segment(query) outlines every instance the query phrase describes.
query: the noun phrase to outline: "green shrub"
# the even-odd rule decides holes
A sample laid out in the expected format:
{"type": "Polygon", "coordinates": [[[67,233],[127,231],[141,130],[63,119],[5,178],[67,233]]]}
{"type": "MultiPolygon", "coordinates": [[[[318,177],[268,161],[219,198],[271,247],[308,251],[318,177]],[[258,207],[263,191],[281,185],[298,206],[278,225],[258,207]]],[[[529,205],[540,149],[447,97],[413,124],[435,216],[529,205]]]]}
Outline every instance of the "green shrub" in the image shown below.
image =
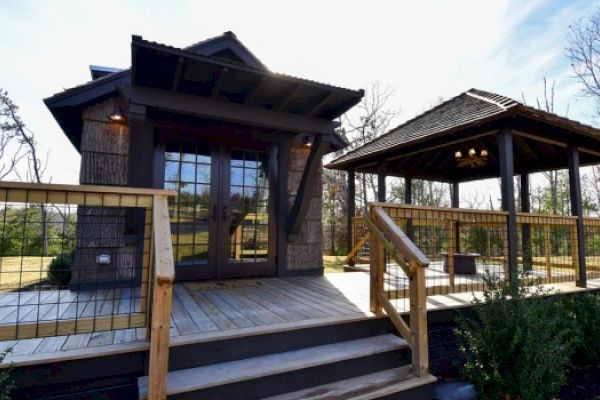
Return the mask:
{"type": "Polygon", "coordinates": [[[574,353],[572,357],[572,363],[578,366],[583,366],[596,365],[600,364],[600,297],[590,294],[578,294],[570,296],[564,298],[564,307],[570,318],[569,322],[572,326],[573,330],[577,333],[577,340],[575,343],[574,353]]]}
{"type": "Polygon", "coordinates": [[[509,287],[498,279],[487,276],[485,280],[488,285],[482,300],[476,300],[472,314],[462,313],[458,319],[457,340],[466,360],[463,370],[466,379],[473,383],[478,393],[478,399],[510,399],[545,400],[553,398],[566,380],[566,367],[573,349],[573,332],[565,321],[561,300],[545,296],[550,293],[539,287],[527,287],[521,284],[517,295],[511,297],[509,287]]]}
{"type": "Polygon", "coordinates": [[[71,271],[73,262],[73,254],[61,254],[52,259],[49,265],[48,270],[48,276],[50,280],[53,284],[62,286],[66,285],[70,282],[72,273],[71,271]]]}
{"type": "MultiPolygon", "coordinates": [[[[0,369],[0,400],[12,400],[11,393],[15,387],[14,381],[11,376],[12,367],[7,368],[0,369]]],[[[1,353],[0,354],[0,362],[2,362],[8,353],[12,352],[12,348],[10,348],[1,353]]]]}

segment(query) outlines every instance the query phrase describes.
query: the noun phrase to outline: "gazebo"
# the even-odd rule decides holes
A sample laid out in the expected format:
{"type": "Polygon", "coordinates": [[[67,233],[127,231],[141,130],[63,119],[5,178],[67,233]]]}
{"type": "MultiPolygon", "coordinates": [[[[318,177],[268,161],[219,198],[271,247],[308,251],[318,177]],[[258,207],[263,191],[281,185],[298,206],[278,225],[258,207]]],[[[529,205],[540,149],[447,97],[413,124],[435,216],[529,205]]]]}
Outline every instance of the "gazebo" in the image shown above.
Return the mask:
{"type": "MultiPolygon", "coordinates": [[[[378,175],[378,202],[386,202],[385,176],[403,177],[405,181],[405,205],[402,212],[395,210],[396,221],[403,223],[410,237],[418,218],[435,222],[432,226],[447,221],[444,241],[436,249],[460,253],[459,224],[471,223],[486,227],[501,223],[503,227],[502,240],[497,247],[504,247],[503,251],[491,249],[489,256],[503,261],[505,271],[512,287],[516,287],[521,266],[531,264],[532,226],[541,228],[540,250],[542,257],[536,262],[548,268],[547,278],[559,279],[551,271],[556,258],[552,251],[550,229],[561,229],[569,234],[569,242],[565,247],[570,252],[568,263],[574,272],[572,276],[579,287],[586,287],[586,227],[596,227],[596,219],[583,217],[579,167],[600,163],[600,131],[572,120],[531,107],[507,97],[476,89],[470,89],[393,129],[381,136],[336,158],[326,167],[348,171],[349,202],[347,219],[349,250],[361,239],[351,232],[356,232],[355,203],[355,173],[372,173],[378,175]],[[529,174],[538,172],[568,168],[572,217],[530,215],[529,174]],[[502,212],[482,215],[482,211],[465,214],[466,210],[459,210],[459,183],[497,177],[501,178],[502,212]],[[449,210],[411,207],[412,199],[411,183],[414,178],[451,183],[453,215],[449,210]],[[516,174],[521,176],[520,211],[516,208],[513,178],[516,174]]],[[[454,278],[453,261],[449,259],[452,287],[454,278]]],[[[493,248],[493,240],[487,238],[488,248],[493,248]]]]}

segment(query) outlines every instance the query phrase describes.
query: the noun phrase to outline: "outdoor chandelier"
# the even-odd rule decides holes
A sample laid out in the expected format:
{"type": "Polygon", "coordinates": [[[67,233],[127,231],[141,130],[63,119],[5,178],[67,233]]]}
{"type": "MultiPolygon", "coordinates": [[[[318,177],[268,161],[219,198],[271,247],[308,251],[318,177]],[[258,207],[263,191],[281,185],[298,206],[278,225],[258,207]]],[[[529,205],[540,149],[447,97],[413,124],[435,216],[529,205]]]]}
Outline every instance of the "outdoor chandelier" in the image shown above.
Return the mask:
{"type": "Polygon", "coordinates": [[[483,148],[479,152],[473,147],[469,148],[466,156],[463,156],[463,153],[459,150],[455,151],[454,156],[455,159],[459,168],[464,168],[468,167],[471,168],[475,168],[482,167],[486,165],[488,161],[488,153],[487,149],[483,148]]]}

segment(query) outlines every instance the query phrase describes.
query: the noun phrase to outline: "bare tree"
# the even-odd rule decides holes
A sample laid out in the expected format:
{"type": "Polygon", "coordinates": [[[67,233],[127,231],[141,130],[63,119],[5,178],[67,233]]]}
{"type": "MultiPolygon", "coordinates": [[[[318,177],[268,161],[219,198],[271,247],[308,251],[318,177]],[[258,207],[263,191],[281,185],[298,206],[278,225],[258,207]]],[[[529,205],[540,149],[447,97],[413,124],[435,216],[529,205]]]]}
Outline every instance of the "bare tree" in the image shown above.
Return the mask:
{"type": "MultiPolygon", "coordinates": [[[[27,180],[38,183],[42,183],[47,164],[42,162],[38,153],[38,146],[33,132],[27,128],[18,113],[19,108],[11,99],[6,91],[0,89],[0,101],[1,133],[0,142],[7,144],[12,140],[17,148],[7,164],[2,164],[2,172],[0,172],[0,180],[12,172],[21,180],[21,173],[17,168],[17,164],[26,157],[28,161],[26,173],[27,180]]],[[[48,246],[47,229],[47,212],[45,204],[40,204],[41,221],[42,253],[43,257],[47,255],[48,246]]],[[[0,163],[5,151],[5,146],[0,152],[0,163]]]]}
{"type": "MultiPolygon", "coordinates": [[[[350,145],[351,149],[362,145],[374,139],[387,131],[399,111],[389,108],[389,102],[395,93],[395,89],[390,87],[382,88],[378,82],[374,82],[371,86],[362,100],[354,109],[359,114],[355,117],[345,114],[342,121],[343,125],[342,133],[350,145]]],[[[377,198],[377,187],[376,180],[373,174],[358,174],[357,179],[359,183],[358,187],[360,192],[362,207],[366,209],[369,198],[369,190],[372,194],[372,198],[377,198]]]]}
{"type": "Polygon", "coordinates": [[[586,20],[579,20],[569,26],[569,32],[568,43],[566,49],[566,54],[570,61],[574,74],[583,85],[582,94],[593,97],[597,105],[596,113],[600,115],[600,7],[586,20]]]}

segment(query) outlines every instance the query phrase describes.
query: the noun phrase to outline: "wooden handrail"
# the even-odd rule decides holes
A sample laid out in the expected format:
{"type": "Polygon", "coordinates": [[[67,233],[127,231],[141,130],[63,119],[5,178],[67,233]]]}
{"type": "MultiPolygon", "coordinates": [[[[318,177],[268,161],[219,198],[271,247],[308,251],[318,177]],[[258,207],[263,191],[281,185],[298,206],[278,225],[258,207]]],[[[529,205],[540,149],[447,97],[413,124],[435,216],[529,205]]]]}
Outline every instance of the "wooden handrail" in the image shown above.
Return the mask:
{"type": "Polygon", "coordinates": [[[153,259],[155,267],[150,335],[150,348],[148,400],[161,400],[166,399],[167,376],[168,370],[170,325],[172,304],[173,284],[175,276],[173,254],[167,197],[163,195],[154,195],[153,220],[153,259]]]}
{"type": "Polygon", "coordinates": [[[123,194],[144,195],[153,195],[174,196],[178,193],[171,191],[160,189],[141,188],[117,186],[78,185],[62,184],[31,183],[25,182],[20,182],[0,181],[0,189],[34,190],[66,192],[89,193],[123,194]]]}
{"type": "MultiPolygon", "coordinates": [[[[371,281],[370,290],[371,312],[378,313],[385,310],[392,323],[404,338],[411,349],[413,374],[421,378],[428,374],[428,345],[427,322],[425,271],[429,264],[429,260],[402,231],[379,205],[377,204],[370,207],[370,212],[365,218],[365,222],[371,233],[370,277],[371,281]],[[384,288],[384,279],[385,265],[384,248],[388,251],[389,255],[397,261],[406,260],[408,267],[409,283],[410,311],[410,325],[405,322],[391,303],[384,288]]],[[[402,266],[406,262],[397,262],[402,266]]]]}
{"type": "Polygon", "coordinates": [[[395,244],[397,249],[405,259],[414,261],[418,266],[425,267],[429,266],[429,260],[414,244],[394,222],[381,207],[372,207],[371,212],[374,217],[373,219],[375,223],[380,222],[378,225],[386,234],[389,239],[395,244]]]}

